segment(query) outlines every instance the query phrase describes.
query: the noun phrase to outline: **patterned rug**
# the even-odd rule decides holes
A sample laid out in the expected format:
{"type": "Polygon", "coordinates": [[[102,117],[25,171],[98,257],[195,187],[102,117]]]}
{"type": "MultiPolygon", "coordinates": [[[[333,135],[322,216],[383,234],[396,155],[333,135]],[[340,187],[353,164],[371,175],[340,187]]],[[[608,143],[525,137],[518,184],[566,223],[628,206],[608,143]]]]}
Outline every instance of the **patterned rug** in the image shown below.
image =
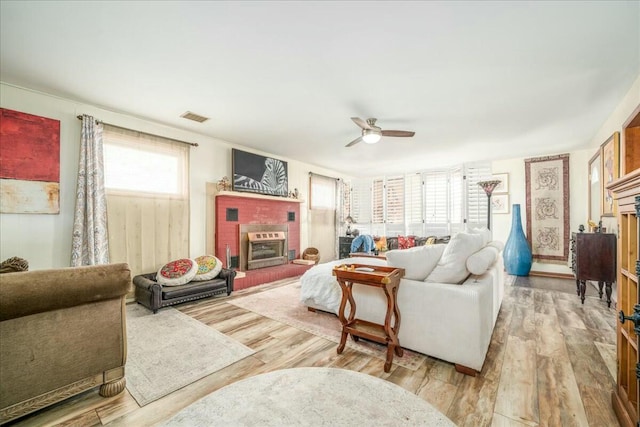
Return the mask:
{"type": "Polygon", "coordinates": [[[139,405],[143,406],[240,360],[254,353],[254,351],[235,340],[200,322],[170,307],[162,309],[155,315],[149,310],[137,304],[127,305],[127,343],[128,347],[126,369],[127,388],[139,405]]]}
{"type": "MultiPolygon", "coordinates": [[[[308,311],[307,307],[300,302],[300,282],[296,280],[291,284],[228,301],[229,303],[291,326],[332,341],[336,343],[340,343],[341,329],[341,324],[337,316],[333,314],[319,311],[315,313],[308,311]]],[[[382,360],[386,359],[387,346],[361,339],[355,343],[350,337],[347,341],[347,347],[357,350],[382,360]]],[[[393,363],[414,371],[424,362],[427,356],[414,352],[405,349],[402,357],[394,356],[393,363]]]]}
{"type": "Polygon", "coordinates": [[[364,425],[454,427],[453,422],[424,400],[395,384],[366,374],[342,369],[305,367],[279,370],[255,376],[230,384],[190,405],[160,426],[353,426],[364,425]]]}

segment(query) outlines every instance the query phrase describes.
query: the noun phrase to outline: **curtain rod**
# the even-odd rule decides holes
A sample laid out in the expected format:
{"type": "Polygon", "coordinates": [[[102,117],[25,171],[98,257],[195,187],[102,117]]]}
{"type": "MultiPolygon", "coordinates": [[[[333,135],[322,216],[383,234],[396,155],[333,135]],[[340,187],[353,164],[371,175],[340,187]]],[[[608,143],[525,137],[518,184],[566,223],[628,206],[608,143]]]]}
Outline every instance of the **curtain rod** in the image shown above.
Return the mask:
{"type": "MultiPolygon", "coordinates": [[[[162,138],[173,141],[193,146],[193,147],[197,147],[200,145],[197,143],[193,143],[166,137],[164,136],[153,134],[146,132],[142,132],[137,130],[124,127],[104,122],[100,120],[96,120],[96,123],[103,124],[116,128],[129,131],[136,132],[148,135],[155,137],[162,138]]],[[[82,121],[83,116],[78,114],[77,118],[82,121]]]]}
{"type": "Polygon", "coordinates": [[[315,175],[316,176],[331,179],[336,180],[336,181],[341,179],[324,175],[315,173],[313,172],[309,172],[309,175],[310,177],[315,175]]]}

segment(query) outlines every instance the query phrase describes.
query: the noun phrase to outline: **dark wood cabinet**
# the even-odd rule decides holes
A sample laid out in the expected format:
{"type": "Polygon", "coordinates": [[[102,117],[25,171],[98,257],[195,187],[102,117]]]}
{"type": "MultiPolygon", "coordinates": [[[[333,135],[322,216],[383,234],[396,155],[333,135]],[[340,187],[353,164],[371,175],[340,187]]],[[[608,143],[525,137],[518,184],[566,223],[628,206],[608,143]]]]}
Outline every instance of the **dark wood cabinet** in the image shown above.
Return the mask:
{"type": "Polygon", "coordinates": [[[341,259],[348,258],[351,251],[351,244],[354,238],[350,236],[340,236],[339,239],[339,259],[341,259]]]}
{"type": "Polygon", "coordinates": [[[603,284],[606,288],[607,303],[609,307],[611,303],[612,284],[616,279],[616,247],[617,243],[615,234],[607,233],[573,233],[571,245],[572,253],[572,266],[576,279],[577,292],[583,304],[585,299],[586,283],[587,280],[597,281],[599,286],[599,294],[601,299],[603,294],[603,284]]]}

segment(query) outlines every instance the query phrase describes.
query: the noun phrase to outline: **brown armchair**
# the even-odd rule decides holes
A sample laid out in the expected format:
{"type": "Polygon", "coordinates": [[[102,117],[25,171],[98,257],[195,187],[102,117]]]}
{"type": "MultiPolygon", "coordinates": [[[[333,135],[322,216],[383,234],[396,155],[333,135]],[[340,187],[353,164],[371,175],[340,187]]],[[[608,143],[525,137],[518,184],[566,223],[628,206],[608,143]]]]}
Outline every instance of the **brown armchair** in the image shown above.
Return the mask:
{"type": "Polygon", "coordinates": [[[7,273],[0,276],[0,424],[4,423],[95,387],[100,387],[100,395],[110,397],[122,392],[125,387],[124,369],[126,358],[126,328],[125,297],[131,285],[131,274],[127,264],[112,264],[107,265],[7,273]]]}

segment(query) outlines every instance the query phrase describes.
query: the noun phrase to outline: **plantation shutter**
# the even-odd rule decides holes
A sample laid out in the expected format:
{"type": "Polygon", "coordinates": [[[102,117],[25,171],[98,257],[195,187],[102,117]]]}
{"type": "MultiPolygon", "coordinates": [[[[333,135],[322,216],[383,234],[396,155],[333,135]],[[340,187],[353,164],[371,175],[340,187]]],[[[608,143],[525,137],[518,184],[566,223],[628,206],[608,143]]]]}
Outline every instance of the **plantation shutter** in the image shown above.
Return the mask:
{"type": "Polygon", "coordinates": [[[425,235],[445,235],[449,234],[448,227],[448,175],[447,171],[430,171],[424,173],[424,189],[425,211],[425,235]]]}
{"type": "Polygon", "coordinates": [[[384,223],[384,183],[383,179],[374,179],[373,183],[372,194],[372,224],[380,224],[384,223]]]}
{"type": "Polygon", "coordinates": [[[407,175],[405,178],[405,213],[406,233],[409,235],[423,236],[424,232],[423,227],[423,197],[422,178],[421,174],[416,173],[416,174],[407,175]]]}
{"type": "Polygon", "coordinates": [[[404,213],[405,209],[404,202],[404,176],[394,176],[386,179],[385,186],[385,202],[386,213],[385,222],[385,235],[405,235],[405,222],[404,213]]]}
{"type": "Polygon", "coordinates": [[[463,173],[462,168],[452,169],[449,179],[450,199],[449,205],[450,207],[449,213],[450,223],[450,234],[452,235],[463,230],[464,229],[463,202],[463,195],[464,191],[463,186],[463,173]]]}
{"type": "Polygon", "coordinates": [[[479,163],[475,164],[466,165],[465,169],[466,185],[466,217],[467,227],[471,228],[478,227],[487,227],[487,207],[488,199],[486,194],[482,188],[478,186],[478,182],[491,179],[491,169],[489,163],[479,163]]]}
{"type": "Polygon", "coordinates": [[[372,200],[371,187],[372,181],[367,179],[353,180],[351,191],[352,195],[352,208],[351,215],[355,223],[352,227],[352,229],[359,229],[363,234],[371,229],[371,222],[372,200]]]}

